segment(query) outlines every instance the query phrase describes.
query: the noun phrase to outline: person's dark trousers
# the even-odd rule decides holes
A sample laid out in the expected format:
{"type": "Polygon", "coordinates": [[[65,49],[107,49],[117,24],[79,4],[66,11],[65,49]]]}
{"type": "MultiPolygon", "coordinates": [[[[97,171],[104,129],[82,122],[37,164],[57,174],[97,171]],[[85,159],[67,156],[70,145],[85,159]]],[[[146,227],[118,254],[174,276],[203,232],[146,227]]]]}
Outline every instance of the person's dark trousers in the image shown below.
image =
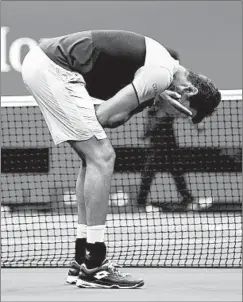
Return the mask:
{"type": "Polygon", "coordinates": [[[189,191],[187,187],[185,178],[184,174],[181,170],[177,168],[176,158],[179,150],[174,133],[173,124],[174,119],[170,117],[167,117],[162,119],[158,119],[158,123],[156,123],[156,127],[149,132],[151,145],[146,157],[147,157],[144,168],[141,175],[141,182],[140,189],[138,194],[137,201],[138,205],[146,205],[148,197],[155,174],[159,166],[164,160],[167,167],[166,172],[171,173],[175,183],[177,190],[182,197],[181,203],[186,205],[193,201],[193,197],[189,191]]]}

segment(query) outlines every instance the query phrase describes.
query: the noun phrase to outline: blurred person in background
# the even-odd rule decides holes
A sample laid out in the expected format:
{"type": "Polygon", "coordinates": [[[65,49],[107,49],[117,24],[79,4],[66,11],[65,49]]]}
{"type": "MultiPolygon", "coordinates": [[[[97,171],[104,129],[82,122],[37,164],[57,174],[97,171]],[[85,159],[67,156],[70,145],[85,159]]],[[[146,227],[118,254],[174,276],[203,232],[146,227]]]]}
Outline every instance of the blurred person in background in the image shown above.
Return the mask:
{"type": "Polygon", "coordinates": [[[182,199],[178,203],[170,202],[165,202],[153,203],[151,204],[160,206],[163,210],[174,211],[185,211],[192,206],[194,199],[186,184],[185,171],[181,171],[178,161],[178,157],[177,157],[179,149],[173,127],[174,117],[163,115],[165,114],[153,109],[148,110],[148,121],[143,139],[149,140],[149,148],[146,154],[146,156],[144,168],[141,174],[141,182],[137,199],[138,205],[142,206],[147,204],[148,196],[149,195],[152,183],[161,165],[167,168],[160,172],[166,172],[172,175],[176,188],[182,199]]]}

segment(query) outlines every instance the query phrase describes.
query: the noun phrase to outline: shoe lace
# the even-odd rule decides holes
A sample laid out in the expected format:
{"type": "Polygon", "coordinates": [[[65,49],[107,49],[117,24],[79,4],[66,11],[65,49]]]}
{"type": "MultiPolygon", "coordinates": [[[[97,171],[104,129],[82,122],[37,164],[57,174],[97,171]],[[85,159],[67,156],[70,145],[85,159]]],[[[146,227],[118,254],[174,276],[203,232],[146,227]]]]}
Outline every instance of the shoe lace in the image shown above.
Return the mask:
{"type": "Polygon", "coordinates": [[[130,275],[129,273],[125,273],[121,272],[118,268],[121,268],[122,266],[115,262],[112,263],[109,259],[108,262],[108,269],[114,274],[121,277],[126,277],[130,275]]]}

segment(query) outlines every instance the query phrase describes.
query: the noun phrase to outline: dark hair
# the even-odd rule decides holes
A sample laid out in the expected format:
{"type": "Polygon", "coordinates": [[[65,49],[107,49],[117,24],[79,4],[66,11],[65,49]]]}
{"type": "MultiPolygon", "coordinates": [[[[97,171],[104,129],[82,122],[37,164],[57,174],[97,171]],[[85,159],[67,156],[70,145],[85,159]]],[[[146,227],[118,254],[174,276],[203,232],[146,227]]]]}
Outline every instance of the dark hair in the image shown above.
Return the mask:
{"type": "Polygon", "coordinates": [[[211,80],[204,76],[199,74],[197,74],[191,71],[189,71],[188,79],[192,84],[194,86],[198,89],[198,93],[189,98],[190,104],[192,108],[196,109],[197,113],[192,119],[192,122],[195,124],[199,123],[206,117],[212,115],[216,108],[219,104],[221,100],[221,94],[219,90],[215,87],[211,80]]]}

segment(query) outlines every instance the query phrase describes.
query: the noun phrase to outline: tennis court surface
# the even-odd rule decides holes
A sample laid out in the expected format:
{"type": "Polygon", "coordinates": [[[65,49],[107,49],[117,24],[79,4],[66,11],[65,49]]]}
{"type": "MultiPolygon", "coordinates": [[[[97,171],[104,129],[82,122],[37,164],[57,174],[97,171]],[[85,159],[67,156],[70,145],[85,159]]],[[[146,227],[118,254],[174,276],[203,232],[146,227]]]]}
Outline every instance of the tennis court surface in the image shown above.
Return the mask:
{"type": "Polygon", "coordinates": [[[237,269],[192,269],[188,268],[184,269],[166,268],[126,268],[126,272],[142,277],[146,280],[143,288],[131,290],[118,290],[82,289],[75,286],[66,285],[65,280],[67,269],[63,268],[25,268],[21,269],[2,269],[2,301],[242,301],[241,286],[241,270],[237,269]]]}

